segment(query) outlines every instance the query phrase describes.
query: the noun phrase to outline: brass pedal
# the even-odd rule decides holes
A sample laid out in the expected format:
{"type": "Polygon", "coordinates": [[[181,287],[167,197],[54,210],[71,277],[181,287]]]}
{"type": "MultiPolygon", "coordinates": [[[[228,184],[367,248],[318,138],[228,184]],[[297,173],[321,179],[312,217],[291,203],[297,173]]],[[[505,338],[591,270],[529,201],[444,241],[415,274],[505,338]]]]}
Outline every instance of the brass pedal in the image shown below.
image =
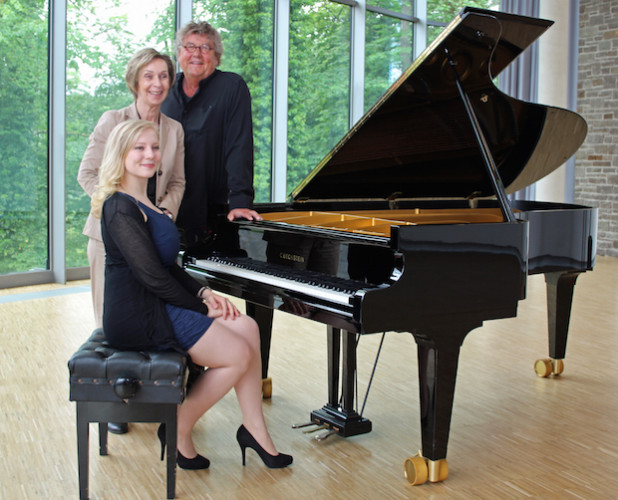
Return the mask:
{"type": "Polygon", "coordinates": [[[315,426],[315,428],[309,429],[302,431],[305,433],[312,433],[326,428],[328,427],[324,424],[320,424],[313,422],[309,422],[305,423],[293,424],[291,427],[295,429],[308,427],[313,426],[315,426]]]}
{"type": "Polygon", "coordinates": [[[328,431],[315,437],[315,440],[320,442],[325,440],[331,436],[338,433],[338,431],[336,429],[332,429],[328,431]]]}
{"type": "Polygon", "coordinates": [[[314,425],[319,425],[314,422],[309,421],[311,422],[302,423],[292,424],[292,428],[294,428],[294,429],[306,427],[314,425]]]}

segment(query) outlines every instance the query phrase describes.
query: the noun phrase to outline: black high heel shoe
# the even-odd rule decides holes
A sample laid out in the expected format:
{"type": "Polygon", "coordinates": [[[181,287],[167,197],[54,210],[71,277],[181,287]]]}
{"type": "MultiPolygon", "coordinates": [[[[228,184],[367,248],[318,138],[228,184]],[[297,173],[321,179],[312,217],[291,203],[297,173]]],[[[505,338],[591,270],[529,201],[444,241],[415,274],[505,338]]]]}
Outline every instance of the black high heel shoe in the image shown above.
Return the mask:
{"type": "Polygon", "coordinates": [[[285,468],[293,462],[293,457],[290,455],[280,453],[276,455],[272,455],[265,450],[261,446],[242,424],[237,431],[237,440],[242,452],[242,462],[245,467],[245,462],[246,448],[249,447],[256,451],[266,466],[270,468],[285,468]]]}
{"type": "MultiPolygon", "coordinates": [[[[198,454],[193,458],[185,458],[177,449],[177,463],[180,468],[187,470],[196,470],[207,469],[210,464],[210,460],[198,454]]],[[[157,430],[157,435],[161,444],[161,461],[163,461],[166,444],[166,427],[165,423],[162,423],[157,430]]]]}

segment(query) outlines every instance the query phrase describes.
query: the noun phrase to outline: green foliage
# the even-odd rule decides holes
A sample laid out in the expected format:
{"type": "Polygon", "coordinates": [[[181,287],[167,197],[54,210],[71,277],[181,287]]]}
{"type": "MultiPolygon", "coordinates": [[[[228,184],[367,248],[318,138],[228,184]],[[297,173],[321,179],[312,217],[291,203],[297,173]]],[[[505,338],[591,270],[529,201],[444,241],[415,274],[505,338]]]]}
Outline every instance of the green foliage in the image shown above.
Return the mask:
{"type": "MultiPolygon", "coordinates": [[[[489,9],[496,9],[500,4],[500,0],[428,0],[427,5],[427,16],[429,20],[447,25],[464,7],[473,7],[489,9]]],[[[436,26],[429,26],[427,32],[427,44],[431,43],[439,35],[443,28],[436,26]]]]}
{"type": "Polygon", "coordinates": [[[449,23],[465,6],[484,8],[489,9],[498,7],[500,3],[500,0],[427,0],[427,16],[429,20],[444,23],[449,23]]]}
{"type": "Polygon", "coordinates": [[[292,0],[290,4],[290,42],[288,104],[288,158],[287,185],[289,193],[300,183],[347,131],[349,127],[348,104],[349,100],[350,50],[349,34],[350,30],[349,6],[322,1],[312,2],[292,0]]]}
{"type": "Polygon", "coordinates": [[[66,164],[66,229],[67,267],[88,266],[86,251],[87,238],[81,234],[90,206],[90,199],[77,182],[77,172],[90,135],[101,115],[107,110],[121,108],[131,103],[133,98],[127,88],[124,78],[127,62],[137,50],[150,45],[170,55],[173,45],[174,23],[174,2],[170,2],[155,20],[153,30],[142,40],[131,31],[131,24],[127,15],[107,15],[107,13],[123,7],[126,3],[119,0],[73,0],[68,4],[67,21],[67,47],[66,164]]]}
{"type": "Polygon", "coordinates": [[[220,1],[208,0],[194,2],[194,19],[209,22],[218,30],[222,37],[224,52],[220,66],[220,70],[236,72],[241,75],[247,83],[252,97],[252,112],[254,127],[255,159],[255,168],[254,183],[257,203],[270,201],[271,178],[273,67],[273,2],[269,0],[226,0],[220,1]]]}
{"type": "Polygon", "coordinates": [[[158,15],[154,23],[153,28],[147,36],[147,42],[158,49],[161,52],[173,56],[174,52],[175,20],[175,4],[173,0],[170,0],[169,4],[160,15],[158,15]]]}
{"type": "Polygon", "coordinates": [[[44,1],[7,0],[0,5],[0,102],[0,274],[37,268],[46,268],[47,256],[48,175],[47,162],[47,62],[48,30],[46,6],[44,1]]]}
{"type": "MultiPolygon", "coordinates": [[[[384,93],[396,79],[412,62],[412,26],[410,22],[378,14],[372,13],[367,15],[365,62],[365,110],[369,109],[384,93]]],[[[386,7],[394,10],[394,5],[386,7]]]]}

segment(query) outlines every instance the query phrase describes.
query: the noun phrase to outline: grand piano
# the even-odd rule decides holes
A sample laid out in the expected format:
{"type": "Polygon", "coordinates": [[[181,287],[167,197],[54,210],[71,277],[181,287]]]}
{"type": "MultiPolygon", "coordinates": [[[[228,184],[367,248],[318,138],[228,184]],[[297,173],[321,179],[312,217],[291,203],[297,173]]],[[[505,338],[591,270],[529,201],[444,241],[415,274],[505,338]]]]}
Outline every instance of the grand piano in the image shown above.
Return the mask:
{"type": "Polygon", "coordinates": [[[442,481],[448,477],[447,450],[460,347],[467,334],[489,320],[516,317],[518,302],[524,298],[527,274],[545,273],[547,288],[550,358],[539,360],[534,367],[541,377],[562,372],[572,297],[577,275],[594,267],[596,244],[597,209],[573,204],[510,200],[508,195],[549,174],[574,154],[588,130],[583,118],[571,111],[519,101],[499,91],[492,80],[551,25],[550,21],[466,7],[290,195],[289,202],[258,205],[264,221],[221,222],[210,249],[188,249],[179,256],[188,272],[212,288],[247,301],[248,311],[260,324],[266,378],[273,309],[280,309],[327,325],[328,403],[311,413],[309,421],[345,438],[371,431],[371,421],[357,412],[354,401],[355,347],[358,336],[380,332],[410,332],[417,343],[421,417],[422,453],[405,460],[405,473],[411,484],[442,481]],[[238,246],[228,247],[216,244],[230,229],[238,232],[238,246]]]}

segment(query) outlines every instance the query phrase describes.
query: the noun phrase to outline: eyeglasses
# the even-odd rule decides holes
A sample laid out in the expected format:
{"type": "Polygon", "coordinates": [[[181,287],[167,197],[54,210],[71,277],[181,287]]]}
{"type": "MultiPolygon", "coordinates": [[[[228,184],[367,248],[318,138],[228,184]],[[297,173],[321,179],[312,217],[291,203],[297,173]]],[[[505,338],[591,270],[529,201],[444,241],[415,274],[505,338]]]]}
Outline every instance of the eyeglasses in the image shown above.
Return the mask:
{"type": "Polygon", "coordinates": [[[214,48],[207,44],[204,44],[200,46],[190,43],[186,44],[188,45],[183,45],[183,46],[188,52],[193,53],[199,48],[201,53],[205,54],[214,49],[214,48]]]}

